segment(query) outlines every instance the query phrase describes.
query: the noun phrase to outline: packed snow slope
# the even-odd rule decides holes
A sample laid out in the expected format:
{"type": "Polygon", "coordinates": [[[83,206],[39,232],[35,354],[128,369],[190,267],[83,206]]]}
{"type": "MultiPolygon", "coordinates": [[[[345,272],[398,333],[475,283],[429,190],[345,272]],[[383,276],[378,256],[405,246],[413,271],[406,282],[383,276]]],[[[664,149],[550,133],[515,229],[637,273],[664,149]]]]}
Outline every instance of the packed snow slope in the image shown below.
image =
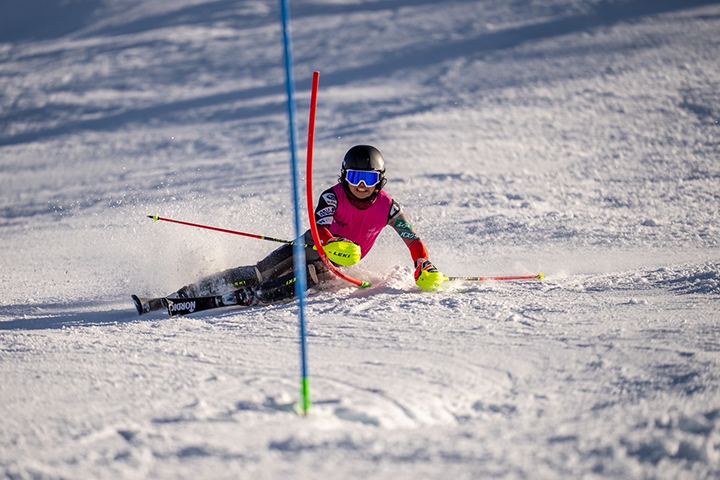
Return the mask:
{"type": "Polygon", "coordinates": [[[374,284],[365,291],[339,281],[309,297],[309,368],[314,406],[307,419],[291,410],[301,394],[297,303],[244,310],[224,309],[171,320],[162,312],[138,318],[129,297],[167,294],[207,273],[257,261],[276,244],[150,221],[150,214],[287,239],[294,235],[279,2],[210,0],[80,0],[33,2],[4,0],[0,27],[0,478],[53,478],[718,478],[720,474],[720,61],[720,4],[701,0],[364,0],[291,0],[301,139],[304,153],[312,71],[321,71],[314,177],[315,195],[336,182],[343,153],[358,142],[375,145],[386,155],[388,192],[403,204],[440,270],[447,275],[546,274],[546,282],[451,283],[440,293],[423,293],[414,285],[410,255],[393,231],[384,232],[370,255],[350,273],[374,284]]]}

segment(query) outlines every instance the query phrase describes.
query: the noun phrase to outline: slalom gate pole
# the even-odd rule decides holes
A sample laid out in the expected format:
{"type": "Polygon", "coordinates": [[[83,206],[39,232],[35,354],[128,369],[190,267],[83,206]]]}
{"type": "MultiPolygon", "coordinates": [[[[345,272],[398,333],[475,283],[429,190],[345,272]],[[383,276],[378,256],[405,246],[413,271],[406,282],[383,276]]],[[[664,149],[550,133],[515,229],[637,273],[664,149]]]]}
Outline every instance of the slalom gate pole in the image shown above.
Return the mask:
{"type": "Polygon", "coordinates": [[[333,274],[361,288],[367,288],[371,286],[369,282],[356,279],[345,274],[339,271],[331,261],[327,257],[321,244],[314,215],[313,181],[312,181],[314,146],[315,123],[319,85],[319,71],[313,72],[313,79],[309,125],[309,132],[307,150],[307,200],[309,217],[312,234],[316,249],[324,263],[333,274]]]}
{"type": "Polygon", "coordinates": [[[295,82],[291,32],[289,0],[280,0],[284,44],[287,99],[289,121],[294,207],[296,240],[293,244],[293,251],[295,274],[295,289],[299,302],[299,314],[301,353],[301,391],[302,399],[301,409],[304,415],[308,415],[311,405],[309,374],[308,370],[307,337],[305,315],[307,282],[305,248],[301,239],[302,232],[299,169],[297,138],[297,116],[295,94],[295,82]]]}
{"type": "MultiPolygon", "coordinates": [[[[214,231],[231,234],[257,239],[293,245],[297,242],[294,241],[265,236],[247,233],[231,230],[198,224],[176,220],[155,216],[148,215],[148,217],[156,221],[161,221],[199,228],[214,231]]],[[[309,245],[303,243],[302,247],[309,247],[309,245]]]]}
{"type": "Polygon", "coordinates": [[[505,276],[483,277],[463,277],[459,276],[451,277],[446,277],[446,281],[509,281],[532,280],[536,280],[541,281],[545,279],[544,273],[538,273],[537,275],[517,276],[505,276]]]}

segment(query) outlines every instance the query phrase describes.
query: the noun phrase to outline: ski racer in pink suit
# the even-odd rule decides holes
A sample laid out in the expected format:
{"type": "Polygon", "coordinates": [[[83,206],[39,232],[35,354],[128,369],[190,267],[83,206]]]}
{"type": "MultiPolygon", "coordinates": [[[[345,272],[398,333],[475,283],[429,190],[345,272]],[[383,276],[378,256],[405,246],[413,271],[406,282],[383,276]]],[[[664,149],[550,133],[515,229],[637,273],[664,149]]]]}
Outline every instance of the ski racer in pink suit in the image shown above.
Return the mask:
{"type": "MultiPolygon", "coordinates": [[[[427,248],[413,228],[402,207],[383,190],[386,183],[384,158],[377,148],[365,145],[351,147],[344,157],[339,183],[323,192],[320,196],[315,212],[315,218],[321,243],[329,259],[338,266],[350,266],[356,264],[369,253],[382,230],[389,225],[397,232],[406,244],[415,265],[415,281],[422,290],[433,290],[443,283],[445,278],[430,261],[427,248]]],[[[237,293],[238,304],[247,306],[267,304],[295,297],[295,279],[292,246],[288,244],[280,247],[254,265],[237,267],[223,271],[182,288],[170,297],[183,298],[224,294],[234,289],[237,293]]],[[[304,235],[308,285],[311,288],[332,278],[332,274],[323,262],[314,246],[312,234],[309,229],[304,235]]],[[[161,299],[145,299],[144,303],[135,302],[138,312],[142,313],[163,308],[161,299]]]]}

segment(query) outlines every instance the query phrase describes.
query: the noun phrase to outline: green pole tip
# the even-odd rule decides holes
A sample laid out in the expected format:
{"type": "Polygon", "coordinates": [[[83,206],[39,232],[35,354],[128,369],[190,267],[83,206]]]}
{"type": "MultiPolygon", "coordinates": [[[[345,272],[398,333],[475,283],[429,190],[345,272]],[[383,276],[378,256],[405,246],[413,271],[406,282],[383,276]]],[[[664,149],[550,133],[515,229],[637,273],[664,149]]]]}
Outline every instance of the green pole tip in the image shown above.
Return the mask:
{"type": "Polygon", "coordinates": [[[308,378],[302,378],[302,410],[304,415],[307,416],[309,413],[311,407],[310,386],[310,382],[308,378]]]}
{"type": "Polygon", "coordinates": [[[370,282],[364,281],[362,281],[361,288],[368,288],[372,286],[370,282]]]}
{"type": "Polygon", "coordinates": [[[541,272],[537,275],[538,280],[542,281],[543,280],[545,279],[545,275],[541,272]]]}
{"type": "Polygon", "coordinates": [[[147,217],[152,219],[156,222],[159,221],[160,217],[156,215],[148,215],[147,217]]]}

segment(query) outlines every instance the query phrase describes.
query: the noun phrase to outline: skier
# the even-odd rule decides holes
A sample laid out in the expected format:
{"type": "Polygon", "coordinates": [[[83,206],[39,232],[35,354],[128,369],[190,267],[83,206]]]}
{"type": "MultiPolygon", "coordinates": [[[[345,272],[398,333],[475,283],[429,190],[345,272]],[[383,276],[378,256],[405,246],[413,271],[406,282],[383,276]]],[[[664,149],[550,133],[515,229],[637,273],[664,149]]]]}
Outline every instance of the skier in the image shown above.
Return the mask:
{"type": "MultiPolygon", "coordinates": [[[[415,282],[422,290],[434,290],[446,279],[430,261],[427,248],[413,228],[402,207],[383,190],[386,183],[384,158],[376,147],[365,145],[356,145],[345,154],[338,183],[321,194],[315,212],[315,218],[321,243],[329,259],[338,266],[353,266],[367,255],[384,227],[391,226],[401,237],[410,251],[415,267],[415,282]]],[[[238,305],[251,306],[271,303],[291,298],[295,295],[293,245],[286,244],[274,251],[256,264],[229,269],[202,279],[196,283],[185,286],[168,298],[188,298],[224,294],[235,289],[238,305]]],[[[334,277],[314,248],[314,242],[310,229],[304,235],[308,287],[314,287],[334,277]]],[[[163,308],[163,299],[143,299],[133,296],[139,314],[163,308]]]]}

